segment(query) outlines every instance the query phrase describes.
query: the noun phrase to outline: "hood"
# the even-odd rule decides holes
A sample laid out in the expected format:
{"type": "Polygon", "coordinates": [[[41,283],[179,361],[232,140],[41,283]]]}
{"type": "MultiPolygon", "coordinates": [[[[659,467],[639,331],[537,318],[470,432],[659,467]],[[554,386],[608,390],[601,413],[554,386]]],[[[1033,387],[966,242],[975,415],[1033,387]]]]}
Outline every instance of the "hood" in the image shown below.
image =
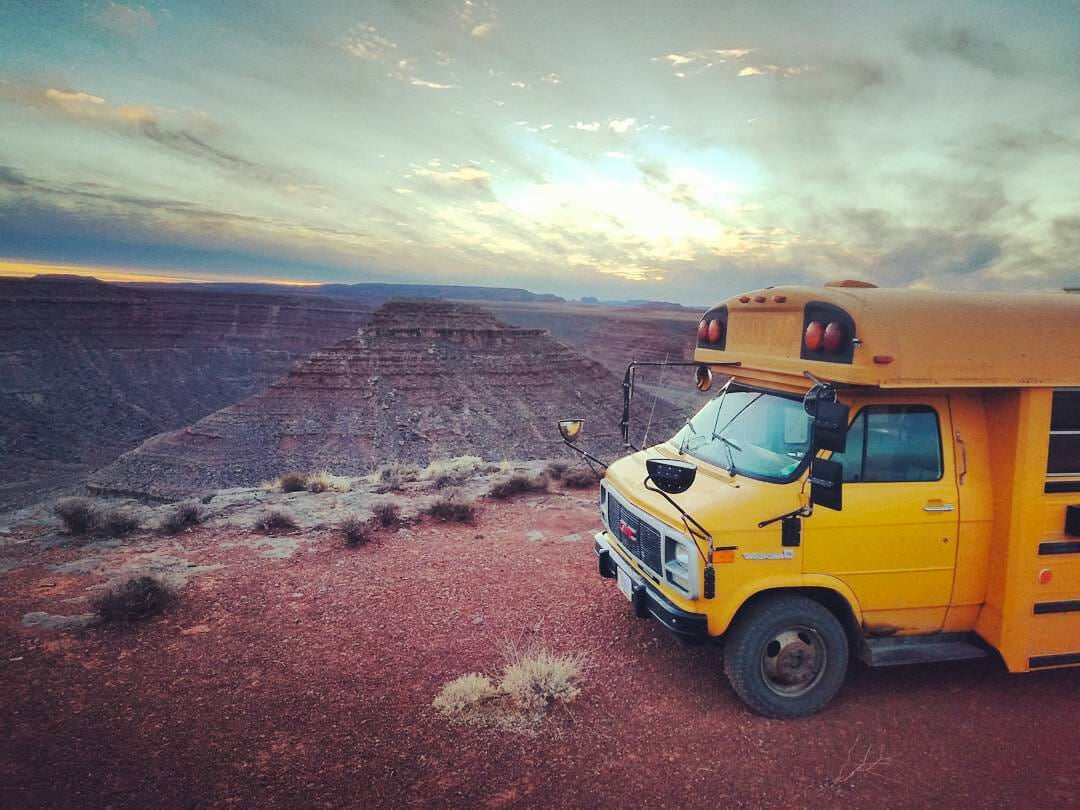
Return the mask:
{"type": "Polygon", "coordinates": [[[661,495],[647,490],[643,483],[647,475],[646,458],[662,457],[693,462],[699,467],[694,484],[684,493],[671,497],[715,537],[727,532],[756,530],[759,522],[798,508],[805,475],[790,483],[765,482],[742,475],[730,476],[726,471],[688,455],[678,453],[674,445],[664,443],[619,459],[608,467],[604,481],[624,499],[650,513],[680,531],[684,531],[681,516],[661,495]]]}

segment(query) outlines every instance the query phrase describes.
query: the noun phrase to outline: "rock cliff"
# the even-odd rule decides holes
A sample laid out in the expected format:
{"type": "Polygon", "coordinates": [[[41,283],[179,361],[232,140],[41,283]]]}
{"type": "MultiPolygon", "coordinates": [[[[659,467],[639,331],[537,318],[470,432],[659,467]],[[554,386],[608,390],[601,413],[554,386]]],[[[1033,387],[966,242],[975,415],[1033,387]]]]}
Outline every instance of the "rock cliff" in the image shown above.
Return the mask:
{"type": "MultiPolygon", "coordinates": [[[[171,497],[228,486],[252,485],[292,468],[308,470],[326,467],[343,474],[358,474],[393,461],[426,463],[439,456],[474,454],[489,460],[544,458],[564,453],[555,424],[560,417],[588,416],[585,445],[613,455],[621,448],[616,428],[621,410],[621,380],[602,365],[571,350],[543,330],[506,326],[487,312],[467,305],[428,301],[396,301],[385,304],[357,334],[313,355],[263,392],[217,412],[188,427],[150,439],[89,479],[100,490],[171,497]]],[[[651,415],[655,429],[671,432],[678,421],[673,410],[663,403],[651,415]]],[[[638,408],[639,420],[650,418],[649,408],[638,408]]]]}

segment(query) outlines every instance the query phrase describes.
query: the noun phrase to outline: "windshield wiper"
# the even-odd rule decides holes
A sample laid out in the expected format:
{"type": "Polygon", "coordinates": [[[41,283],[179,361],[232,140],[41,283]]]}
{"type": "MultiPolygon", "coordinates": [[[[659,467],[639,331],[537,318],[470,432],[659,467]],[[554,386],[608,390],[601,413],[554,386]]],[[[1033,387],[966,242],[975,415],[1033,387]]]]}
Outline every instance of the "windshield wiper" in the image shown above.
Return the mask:
{"type": "Polygon", "coordinates": [[[729,439],[719,434],[714,434],[713,438],[720,440],[726,451],[729,463],[728,470],[729,475],[734,477],[737,472],[732,451],[733,448],[741,453],[741,447],[729,439]]]}

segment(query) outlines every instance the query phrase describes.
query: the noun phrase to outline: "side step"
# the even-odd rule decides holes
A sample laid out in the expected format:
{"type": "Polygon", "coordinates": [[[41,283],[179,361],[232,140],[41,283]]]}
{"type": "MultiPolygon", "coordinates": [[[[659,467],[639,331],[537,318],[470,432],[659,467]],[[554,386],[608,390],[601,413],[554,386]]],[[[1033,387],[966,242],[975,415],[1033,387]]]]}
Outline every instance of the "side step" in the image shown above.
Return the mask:
{"type": "Polygon", "coordinates": [[[932,635],[916,636],[901,636],[865,639],[862,654],[863,661],[874,668],[910,664],[977,659],[988,656],[986,649],[974,640],[974,636],[966,633],[941,633],[932,635]]]}

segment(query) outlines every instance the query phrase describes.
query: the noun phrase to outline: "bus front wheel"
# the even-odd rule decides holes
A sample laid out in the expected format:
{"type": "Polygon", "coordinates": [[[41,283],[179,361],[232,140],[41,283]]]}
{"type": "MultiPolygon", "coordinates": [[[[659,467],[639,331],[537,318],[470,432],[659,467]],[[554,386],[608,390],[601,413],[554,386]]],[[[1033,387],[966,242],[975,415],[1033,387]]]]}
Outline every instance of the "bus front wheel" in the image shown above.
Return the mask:
{"type": "Polygon", "coordinates": [[[752,710],[766,717],[781,719],[805,716],[818,711],[834,697],[845,677],[849,655],[848,641],[840,622],[825,606],[807,597],[793,593],[764,598],[738,615],[727,635],[724,654],[725,672],[735,692],[752,710]]]}

